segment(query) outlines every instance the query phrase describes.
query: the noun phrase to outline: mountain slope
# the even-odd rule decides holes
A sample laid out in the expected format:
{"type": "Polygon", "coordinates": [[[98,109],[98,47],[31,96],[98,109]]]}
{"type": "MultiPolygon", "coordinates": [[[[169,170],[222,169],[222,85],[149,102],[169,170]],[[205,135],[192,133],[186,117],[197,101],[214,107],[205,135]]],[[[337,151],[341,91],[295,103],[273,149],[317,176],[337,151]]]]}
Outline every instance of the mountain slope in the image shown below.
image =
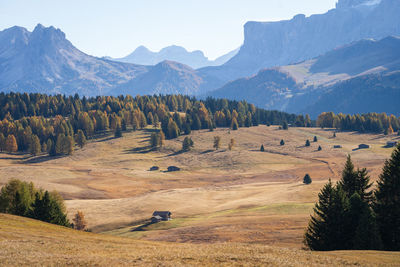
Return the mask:
{"type": "Polygon", "coordinates": [[[148,72],[135,79],[120,85],[113,89],[113,94],[119,95],[120,94],[139,94],[143,95],[162,94],[181,94],[190,95],[197,94],[200,86],[203,80],[197,73],[197,72],[188,66],[172,61],[164,61],[154,66],[150,66],[148,72]]]}
{"type": "Polygon", "coordinates": [[[119,63],[90,56],[78,50],[65,38],[65,34],[60,30],[53,27],[46,28],[39,24],[32,33],[23,28],[15,27],[0,32],[0,40],[2,49],[0,49],[0,88],[5,91],[41,92],[52,93],[63,93],[70,94],[79,93],[82,95],[94,95],[107,93],[110,88],[122,82],[127,81],[147,71],[147,67],[129,64],[119,63]]]}
{"type": "Polygon", "coordinates": [[[144,65],[155,65],[164,61],[173,61],[181,63],[189,66],[195,69],[208,66],[215,66],[222,65],[235,55],[238,51],[238,49],[232,51],[220,57],[213,61],[209,60],[204,54],[203,52],[198,50],[190,52],[184,48],[179,46],[172,46],[166,47],[162,49],[158,52],[153,52],[143,46],[140,46],[130,54],[126,57],[115,59],[113,60],[129,63],[144,65]]]}
{"type": "Polygon", "coordinates": [[[247,22],[244,27],[244,43],[237,55],[222,66],[200,69],[202,73],[219,78],[221,86],[228,81],[257,73],[260,69],[291,64],[310,59],[325,53],[337,47],[367,38],[381,39],[390,35],[400,35],[400,6],[398,0],[356,0],[340,0],[336,9],[331,10],[324,14],[307,17],[303,15],[297,15],[291,20],[275,22],[247,22]]]}
{"type": "Polygon", "coordinates": [[[247,265],[281,265],[283,261],[285,265],[298,266],[310,265],[321,266],[363,265],[361,266],[394,265],[399,263],[399,253],[393,252],[356,251],[336,252],[312,252],[301,250],[278,248],[253,244],[212,244],[208,245],[155,242],[142,241],[126,238],[82,232],[21,217],[4,214],[0,214],[0,261],[3,266],[51,266],[55,265],[60,266],[80,265],[85,266],[152,266],[162,264],[167,266],[194,265],[208,266],[223,265],[229,266],[236,265],[240,266],[247,265]]]}
{"type": "Polygon", "coordinates": [[[371,111],[389,112],[395,114],[399,114],[400,110],[396,110],[396,105],[385,105],[385,98],[389,103],[392,99],[398,100],[399,83],[395,83],[400,69],[400,37],[388,37],[378,41],[369,39],[353,43],[331,51],[317,58],[297,64],[262,70],[255,76],[230,82],[221,88],[210,93],[211,96],[222,97],[239,100],[243,99],[263,107],[291,112],[300,112],[304,111],[316,115],[328,107],[337,112],[346,112],[351,113],[371,111]],[[383,97],[372,100],[378,92],[383,97]]]}
{"type": "Polygon", "coordinates": [[[87,96],[104,95],[108,94],[115,95],[122,93],[131,95],[161,93],[161,94],[174,93],[193,95],[198,93],[202,84],[208,84],[198,72],[186,65],[170,61],[166,61],[153,66],[146,66],[120,62],[90,56],[80,51],[69,42],[62,31],[53,27],[46,28],[39,24],[32,32],[20,27],[14,27],[0,32],[0,91],[39,92],[51,94],[63,94],[72,95],[76,93],[87,96]]]}

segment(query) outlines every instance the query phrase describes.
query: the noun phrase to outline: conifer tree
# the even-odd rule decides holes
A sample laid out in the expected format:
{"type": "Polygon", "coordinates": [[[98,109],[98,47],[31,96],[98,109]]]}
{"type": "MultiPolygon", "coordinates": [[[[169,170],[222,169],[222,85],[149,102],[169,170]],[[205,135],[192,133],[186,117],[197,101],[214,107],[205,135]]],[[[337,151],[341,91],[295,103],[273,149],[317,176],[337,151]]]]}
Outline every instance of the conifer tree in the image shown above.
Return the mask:
{"type": "Polygon", "coordinates": [[[170,118],[168,123],[167,138],[170,139],[177,138],[179,135],[179,129],[177,125],[173,119],[171,118],[170,118]]]}
{"type": "Polygon", "coordinates": [[[320,145],[318,148],[318,151],[321,151],[322,149],[322,147],[320,145]]]}
{"type": "Polygon", "coordinates": [[[265,150],[264,146],[263,145],[262,143],[260,150],[262,152],[266,151],[265,150]]]}
{"type": "Polygon", "coordinates": [[[379,177],[375,194],[374,210],[376,214],[376,218],[382,241],[385,250],[389,250],[400,251],[400,143],[392,154],[390,159],[385,162],[382,173],[379,177]]]}
{"type": "Polygon", "coordinates": [[[308,185],[309,184],[313,183],[312,182],[312,180],[309,174],[306,174],[303,179],[303,183],[308,185]]]}
{"type": "Polygon", "coordinates": [[[218,150],[221,146],[221,137],[219,136],[214,136],[214,142],[213,147],[216,149],[214,150],[218,150]]]}
{"type": "Polygon", "coordinates": [[[314,136],[313,141],[314,142],[318,142],[318,140],[317,136],[314,136]]]}
{"type": "Polygon", "coordinates": [[[16,152],[18,151],[18,147],[16,139],[14,135],[10,134],[9,136],[8,134],[5,145],[5,150],[8,152],[16,152]]]}
{"type": "Polygon", "coordinates": [[[345,224],[346,218],[345,211],[349,205],[340,187],[334,187],[330,179],[318,195],[319,199],[314,208],[314,215],[312,215],[304,238],[304,243],[312,250],[318,250],[322,251],[335,250],[343,248],[345,243],[349,241],[347,236],[346,238],[343,226],[345,224]]]}
{"type": "Polygon", "coordinates": [[[285,120],[282,125],[282,129],[284,130],[288,130],[288,124],[285,120]]]}
{"type": "Polygon", "coordinates": [[[366,169],[359,169],[355,170],[350,155],[348,155],[344,168],[342,172],[342,177],[338,184],[343,190],[347,197],[350,198],[355,192],[359,195],[363,201],[369,202],[371,200],[372,192],[366,192],[373,185],[370,182],[370,178],[366,169]]]}
{"type": "Polygon", "coordinates": [[[37,135],[32,135],[29,147],[30,153],[35,156],[40,154],[41,150],[40,140],[39,139],[37,135]]]}
{"type": "Polygon", "coordinates": [[[3,133],[0,133],[0,152],[4,151],[5,149],[6,138],[4,137],[3,133]]]}
{"type": "Polygon", "coordinates": [[[283,146],[285,145],[285,141],[283,139],[280,141],[280,145],[283,146]]]}
{"type": "Polygon", "coordinates": [[[233,149],[235,145],[235,139],[231,138],[229,144],[228,143],[228,148],[230,151],[233,150],[233,149]]]}
{"type": "Polygon", "coordinates": [[[182,150],[185,151],[189,151],[194,145],[194,144],[193,140],[189,137],[185,137],[183,142],[182,145],[182,150]]]}
{"type": "Polygon", "coordinates": [[[305,146],[308,147],[311,145],[309,140],[306,140],[305,146]]]}
{"type": "Polygon", "coordinates": [[[84,145],[85,147],[86,142],[86,138],[85,135],[82,130],[78,130],[76,137],[76,141],[78,145],[79,145],[82,149],[84,145]]]}
{"type": "Polygon", "coordinates": [[[122,130],[119,124],[118,124],[114,133],[114,137],[117,138],[121,138],[122,136],[122,130]]]}
{"type": "Polygon", "coordinates": [[[239,126],[236,118],[234,118],[236,117],[232,118],[231,127],[229,127],[233,130],[238,130],[239,126]]]}
{"type": "Polygon", "coordinates": [[[381,249],[382,247],[381,241],[375,218],[371,209],[369,205],[364,201],[357,192],[350,197],[349,204],[349,209],[347,213],[348,223],[348,234],[351,238],[351,243],[347,244],[349,246],[345,249],[365,250],[376,249],[381,249]]]}

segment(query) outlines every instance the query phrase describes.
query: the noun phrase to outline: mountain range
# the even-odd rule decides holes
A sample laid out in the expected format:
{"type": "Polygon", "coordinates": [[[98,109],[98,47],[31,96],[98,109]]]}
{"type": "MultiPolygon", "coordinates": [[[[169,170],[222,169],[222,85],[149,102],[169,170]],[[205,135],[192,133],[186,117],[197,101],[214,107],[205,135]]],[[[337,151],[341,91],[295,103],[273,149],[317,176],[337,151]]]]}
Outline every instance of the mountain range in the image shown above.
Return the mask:
{"type": "Polygon", "coordinates": [[[298,113],[309,113],[314,116],[326,110],[351,113],[364,112],[383,112],[390,109],[391,113],[400,115],[397,103],[400,99],[400,38],[390,36],[378,41],[371,39],[366,39],[338,48],[313,59],[295,64],[261,70],[258,74],[247,78],[242,78],[229,83],[219,89],[208,94],[212,96],[238,100],[244,99],[259,106],[269,109],[275,109],[298,113]]]}
{"type": "Polygon", "coordinates": [[[236,55],[239,50],[240,49],[236,49],[214,60],[210,60],[206,57],[202,51],[197,50],[192,52],[188,52],[185,48],[178,46],[172,45],[174,46],[169,46],[162,49],[158,52],[153,52],[143,46],[139,47],[126,57],[113,59],[111,58],[107,58],[109,59],[128,63],[144,65],[156,65],[164,61],[173,61],[181,63],[189,66],[195,69],[208,66],[218,66],[223,64],[236,55]]]}
{"type": "MultiPolygon", "coordinates": [[[[364,92],[364,103],[369,103],[366,98],[373,99],[375,93],[374,88],[381,88],[380,94],[391,100],[397,98],[397,77],[399,69],[399,38],[390,36],[400,36],[400,6],[398,0],[340,0],[335,8],[324,14],[310,16],[298,15],[291,20],[275,22],[247,22],[244,28],[244,42],[239,51],[226,56],[223,61],[236,54],[225,63],[219,66],[212,66],[201,51],[187,52],[184,48],[173,46],[154,53],[143,47],[139,47],[131,55],[118,60],[143,63],[137,64],[90,56],[82,52],[71,43],[60,29],[38,25],[32,32],[17,26],[0,31],[0,91],[6,91],[75,94],[90,96],[100,95],[139,94],[185,94],[199,96],[217,96],[240,100],[245,99],[262,107],[293,112],[307,112],[314,114],[329,107],[333,110],[355,112],[364,108],[356,103],[364,92]],[[349,93],[353,100],[342,101],[344,92],[349,93]],[[163,60],[169,57],[183,62],[163,60]],[[196,68],[206,63],[207,67],[196,68]],[[190,63],[194,68],[182,63],[190,63]]],[[[376,102],[376,111],[381,110],[382,105],[376,102]]]]}

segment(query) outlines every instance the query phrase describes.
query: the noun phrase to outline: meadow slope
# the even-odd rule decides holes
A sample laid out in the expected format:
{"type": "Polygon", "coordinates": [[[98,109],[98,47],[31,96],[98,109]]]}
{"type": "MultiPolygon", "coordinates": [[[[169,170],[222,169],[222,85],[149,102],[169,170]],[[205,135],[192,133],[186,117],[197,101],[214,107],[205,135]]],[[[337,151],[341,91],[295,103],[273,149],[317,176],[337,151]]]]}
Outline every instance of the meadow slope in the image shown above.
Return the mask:
{"type": "Polygon", "coordinates": [[[82,232],[25,218],[10,215],[0,214],[0,262],[2,266],[137,266],[186,266],[190,265],[213,266],[259,266],[264,265],[277,266],[329,266],[398,266],[400,262],[400,254],[396,252],[357,251],[313,252],[295,249],[277,248],[264,245],[252,245],[235,243],[213,244],[209,245],[203,244],[188,244],[140,241],[126,238],[82,232]]]}

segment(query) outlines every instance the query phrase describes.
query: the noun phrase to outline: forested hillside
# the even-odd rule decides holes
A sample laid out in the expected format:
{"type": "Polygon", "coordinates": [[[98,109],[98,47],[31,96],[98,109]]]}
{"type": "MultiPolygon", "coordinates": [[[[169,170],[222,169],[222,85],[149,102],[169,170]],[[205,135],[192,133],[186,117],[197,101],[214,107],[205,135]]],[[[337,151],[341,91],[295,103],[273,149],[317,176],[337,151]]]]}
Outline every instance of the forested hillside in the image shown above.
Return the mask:
{"type": "Polygon", "coordinates": [[[116,97],[106,96],[89,98],[76,96],[49,95],[39,94],[0,93],[0,100],[0,149],[11,152],[22,151],[29,151],[33,154],[39,154],[41,150],[51,155],[72,154],[76,140],[81,147],[84,143],[86,138],[93,138],[97,135],[109,131],[115,132],[118,138],[124,130],[136,130],[152,124],[156,130],[160,126],[166,138],[171,139],[183,134],[189,134],[192,130],[207,129],[212,130],[216,127],[231,127],[234,131],[239,127],[249,127],[261,124],[281,124],[285,122],[301,126],[312,125],[309,117],[299,116],[277,111],[266,111],[244,101],[240,102],[209,98],[203,101],[186,96],[179,95],[157,96],[122,96],[116,97]]]}

